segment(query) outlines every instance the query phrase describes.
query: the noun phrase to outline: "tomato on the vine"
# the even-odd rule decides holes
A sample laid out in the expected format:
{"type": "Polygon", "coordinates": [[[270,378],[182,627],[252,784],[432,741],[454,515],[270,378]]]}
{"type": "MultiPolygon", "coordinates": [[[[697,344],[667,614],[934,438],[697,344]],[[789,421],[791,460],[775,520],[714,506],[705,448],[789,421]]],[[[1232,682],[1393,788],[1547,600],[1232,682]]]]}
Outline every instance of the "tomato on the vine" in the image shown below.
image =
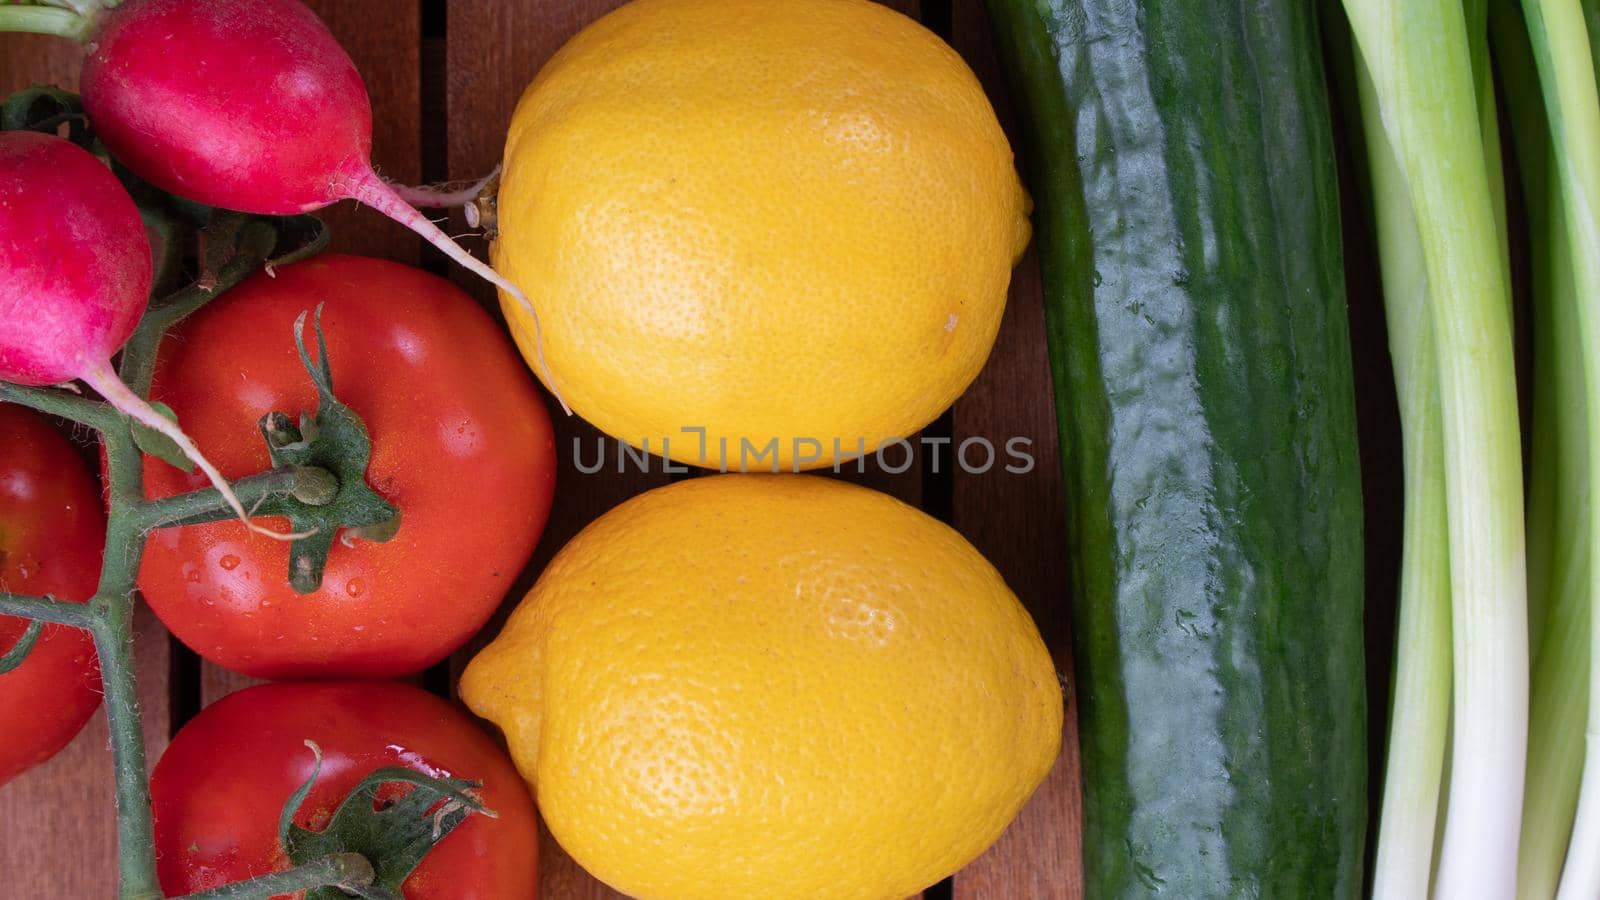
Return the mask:
{"type": "Polygon", "coordinates": [[[495,817],[471,814],[427,852],[401,885],[407,900],[519,900],[535,896],[538,836],[532,800],[512,765],[494,741],[451,704],[419,689],[394,682],[275,683],[247,688],[206,707],[178,733],[155,768],[151,782],[160,883],[170,897],[289,868],[292,862],[279,837],[279,817],[288,799],[313,774],[316,758],[304,742],[313,741],[323,755],[318,776],[293,819],[299,827],[320,832],[355,786],[378,768],[398,766],[436,777],[465,779],[482,783],[477,795],[495,817]]]}
{"type": "MultiPolygon", "coordinates": [[[[257,677],[386,677],[412,673],[442,660],[485,624],[533,550],[546,521],[554,484],[555,452],[550,422],[541,397],[510,340],[472,299],[444,279],[395,263],[349,256],[323,256],[251,277],[171,331],[161,351],[151,397],[169,404],[186,430],[230,479],[250,475],[272,465],[258,422],[265,413],[313,411],[318,396],[292,342],[296,318],[320,305],[335,394],[363,419],[372,440],[367,482],[401,512],[399,532],[385,544],[361,539],[334,542],[319,590],[300,596],[287,584],[289,546],[225,522],[169,529],[151,534],[138,582],[153,610],[177,637],[211,662],[257,677]]],[[[145,472],[150,496],[161,497],[205,486],[204,479],[147,458],[145,472]]]]}
{"type": "MultiPolygon", "coordinates": [[[[105,534],[99,484],[72,444],[43,417],[18,405],[0,404],[0,590],[17,594],[49,595],[61,600],[84,601],[92,596],[98,581],[105,534]]],[[[0,784],[54,755],[70,742],[100,704],[99,668],[90,634],[69,626],[47,625],[21,665],[0,678],[0,784]]],[[[0,615],[0,655],[12,649],[23,636],[29,623],[18,618],[0,615]]]]}

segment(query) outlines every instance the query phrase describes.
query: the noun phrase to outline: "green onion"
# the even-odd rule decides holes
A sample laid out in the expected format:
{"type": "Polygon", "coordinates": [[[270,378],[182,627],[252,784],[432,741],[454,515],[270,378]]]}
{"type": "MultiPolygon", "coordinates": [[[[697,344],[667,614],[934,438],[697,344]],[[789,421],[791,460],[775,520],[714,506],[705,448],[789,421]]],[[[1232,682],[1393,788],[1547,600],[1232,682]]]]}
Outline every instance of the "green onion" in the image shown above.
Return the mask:
{"type": "Polygon", "coordinates": [[[1394,683],[1373,891],[1373,900],[1402,900],[1428,896],[1449,721],[1450,685],[1450,572],[1442,427],[1433,338],[1428,320],[1427,283],[1421,245],[1403,174],[1378,120],[1370,77],[1358,60],[1356,76],[1360,90],[1386,314],[1404,444],[1404,523],[1394,683]]]}
{"type": "Polygon", "coordinates": [[[1578,308],[1564,208],[1551,139],[1540,96],[1536,66],[1524,23],[1512,0],[1498,0],[1492,29],[1523,180],[1532,253],[1533,419],[1528,505],[1530,617],[1533,658],[1529,753],[1518,876],[1518,896],[1524,900],[1547,900],[1555,896],[1572,828],[1583,766],[1584,732],[1574,724],[1583,721],[1588,700],[1590,537],[1588,502],[1588,418],[1578,308]]]}
{"type": "MultiPolygon", "coordinates": [[[[1600,264],[1600,100],[1584,11],[1577,0],[1525,0],[1523,6],[1545,106],[1560,193],[1559,217],[1553,214],[1550,222],[1562,224],[1569,247],[1560,258],[1570,276],[1576,311],[1585,397],[1594,397],[1600,389],[1600,264]]],[[[1600,767],[1600,741],[1587,743],[1575,819],[1566,857],[1556,896],[1565,900],[1600,896],[1600,767]]],[[[1600,667],[1589,665],[1588,731],[1600,730],[1600,693],[1594,682],[1600,667]]],[[[1586,416],[1589,472],[1600,466],[1600,441],[1594,437],[1595,417],[1586,416]]],[[[1590,608],[1590,662],[1600,657],[1600,618],[1590,608]]],[[[1590,604],[1600,597],[1600,567],[1590,565],[1588,591],[1590,604]]],[[[1589,503],[1588,536],[1600,536],[1600,505],[1589,503]]]]}
{"type": "MultiPolygon", "coordinates": [[[[1411,198],[1427,287],[1425,304],[1434,347],[1442,435],[1449,550],[1453,677],[1453,737],[1447,808],[1435,880],[1438,897],[1510,897],[1514,891],[1525,763],[1528,702],[1526,577],[1520,444],[1508,288],[1495,153],[1486,153],[1479,109],[1484,66],[1474,67],[1474,44],[1481,45],[1482,5],[1470,17],[1460,3],[1447,0],[1343,0],[1360,53],[1369,73],[1377,116],[1411,198]]],[[[1415,880],[1418,863],[1390,870],[1415,880]]]]}

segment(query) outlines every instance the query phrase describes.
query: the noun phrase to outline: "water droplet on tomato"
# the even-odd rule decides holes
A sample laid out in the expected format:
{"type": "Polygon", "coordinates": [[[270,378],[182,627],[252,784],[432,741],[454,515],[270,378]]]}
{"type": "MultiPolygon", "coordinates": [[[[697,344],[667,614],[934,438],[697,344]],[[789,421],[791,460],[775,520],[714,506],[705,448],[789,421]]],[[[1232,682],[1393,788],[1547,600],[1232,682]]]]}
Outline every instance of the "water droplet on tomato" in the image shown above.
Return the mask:
{"type": "Polygon", "coordinates": [[[191,568],[186,575],[186,581],[192,584],[201,582],[201,573],[196,569],[191,568]]]}
{"type": "Polygon", "coordinates": [[[201,604],[207,607],[211,607],[215,606],[215,600],[210,597],[206,597],[201,599],[201,604]]]}
{"type": "Polygon", "coordinates": [[[39,560],[31,554],[20,558],[17,562],[17,569],[19,580],[25,581],[37,575],[42,566],[39,560]]]}
{"type": "Polygon", "coordinates": [[[363,580],[358,578],[353,578],[346,583],[345,588],[346,593],[352,598],[361,596],[365,590],[365,584],[363,580]]]}
{"type": "Polygon", "coordinates": [[[357,624],[352,626],[352,631],[356,633],[360,633],[365,631],[366,626],[361,624],[357,624]]]}
{"type": "Polygon", "coordinates": [[[223,555],[219,560],[219,565],[225,570],[231,571],[238,567],[240,560],[238,556],[231,554],[223,555]]]}

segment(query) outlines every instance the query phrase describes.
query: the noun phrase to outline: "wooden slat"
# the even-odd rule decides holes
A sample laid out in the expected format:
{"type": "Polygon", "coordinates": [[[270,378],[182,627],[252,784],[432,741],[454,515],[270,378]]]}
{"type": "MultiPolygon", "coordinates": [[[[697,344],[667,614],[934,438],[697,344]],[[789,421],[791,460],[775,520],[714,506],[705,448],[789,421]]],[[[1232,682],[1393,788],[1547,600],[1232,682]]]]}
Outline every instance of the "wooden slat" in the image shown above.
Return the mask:
{"type": "MultiPolygon", "coordinates": [[[[957,474],[953,502],[953,523],[993,562],[1032,613],[1061,673],[1071,673],[1071,652],[1061,472],[1037,262],[1032,252],[1015,273],[1010,298],[994,353],[977,383],[954,408],[955,440],[983,436],[1002,448],[1011,437],[1030,437],[1036,466],[1026,474],[1010,474],[996,469],[985,474],[957,474]]],[[[959,900],[1007,897],[1056,900],[1082,897],[1080,802],[1076,715],[1069,690],[1061,756],[1049,777],[997,844],[955,878],[953,894],[959,900]]],[[[1015,122],[992,49],[982,0],[952,0],[952,42],[983,80],[1007,129],[1015,122]]]]}
{"type": "Polygon", "coordinates": [[[0,34],[0,97],[23,88],[45,84],[76,90],[82,51],[76,43],[58,38],[38,35],[0,34]]]}
{"type": "Polygon", "coordinates": [[[258,680],[203,661],[200,668],[200,696],[202,707],[236,691],[262,682],[258,680]]]}
{"type": "MultiPolygon", "coordinates": [[[[994,443],[1003,461],[1006,441],[1019,436],[1032,439],[1033,470],[1025,474],[1006,473],[1000,464],[986,474],[967,474],[958,469],[952,506],[953,524],[996,566],[1032,614],[1061,673],[1072,672],[1065,544],[1065,513],[1061,498],[1061,477],[1043,331],[1043,319],[1036,261],[1031,253],[1015,274],[1011,296],[994,355],[980,379],[955,408],[955,440],[983,437],[994,443]]],[[[1027,897],[1031,900],[1075,900],[1082,897],[1080,861],[1080,798],[1075,705],[1068,690],[1061,754],[1050,776],[994,847],[954,878],[955,898],[1027,897]]]]}

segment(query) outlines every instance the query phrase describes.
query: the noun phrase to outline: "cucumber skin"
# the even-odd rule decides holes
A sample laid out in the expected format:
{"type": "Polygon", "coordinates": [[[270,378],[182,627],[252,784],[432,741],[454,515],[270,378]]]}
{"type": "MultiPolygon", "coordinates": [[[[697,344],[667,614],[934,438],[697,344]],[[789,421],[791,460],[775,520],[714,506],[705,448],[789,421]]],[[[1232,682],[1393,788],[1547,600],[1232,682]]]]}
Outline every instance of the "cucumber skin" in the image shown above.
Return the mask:
{"type": "Polygon", "coordinates": [[[1022,109],[1068,496],[1084,802],[1085,884],[1088,898],[1359,898],[1368,797],[1362,629],[1362,504],[1333,144],[1313,4],[1288,0],[987,0],[998,52],[1022,109]]]}

